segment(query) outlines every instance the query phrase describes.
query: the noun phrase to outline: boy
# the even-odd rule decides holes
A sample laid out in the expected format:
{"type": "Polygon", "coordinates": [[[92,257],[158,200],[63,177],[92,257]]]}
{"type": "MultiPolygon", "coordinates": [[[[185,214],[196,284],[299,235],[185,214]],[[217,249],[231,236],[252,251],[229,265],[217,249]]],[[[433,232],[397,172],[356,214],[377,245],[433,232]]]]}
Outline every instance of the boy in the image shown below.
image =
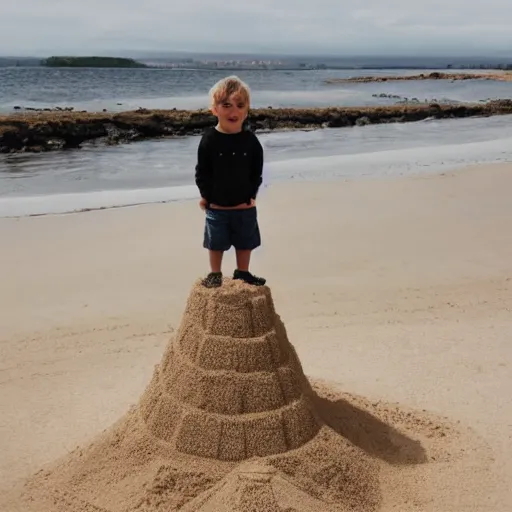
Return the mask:
{"type": "Polygon", "coordinates": [[[265,284],[265,279],[253,275],[249,270],[251,252],[261,244],[255,200],[262,181],[263,149],[257,138],[252,132],[243,130],[243,124],[247,117],[250,103],[250,92],[248,86],[236,76],[229,76],[217,82],[210,91],[210,109],[217,118],[217,125],[206,130],[202,137],[197,150],[197,164],[195,168],[195,181],[201,195],[200,206],[206,213],[203,247],[208,249],[211,271],[203,281],[205,287],[219,287],[222,283],[222,261],[224,252],[234,245],[236,252],[237,267],[232,278],[242,280],[251,285],[261,286],[265,284]]]}

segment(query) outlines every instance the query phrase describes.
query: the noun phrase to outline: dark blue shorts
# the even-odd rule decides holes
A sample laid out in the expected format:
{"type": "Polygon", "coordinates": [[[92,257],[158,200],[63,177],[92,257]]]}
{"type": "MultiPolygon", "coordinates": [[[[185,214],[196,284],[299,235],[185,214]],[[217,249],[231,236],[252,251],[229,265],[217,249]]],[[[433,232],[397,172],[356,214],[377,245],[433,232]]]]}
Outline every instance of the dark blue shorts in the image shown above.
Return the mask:
{"type": "Polygon", "coordinates": [[[255,206],[247,209],[232,210],[206,209],[206,214],[203,246],[207,249],[217,251],[227,251],[232,245],[235,249],[242,250],[252,250],[261,245],[260,233],[257,216],[257,210],[255,206]]]}

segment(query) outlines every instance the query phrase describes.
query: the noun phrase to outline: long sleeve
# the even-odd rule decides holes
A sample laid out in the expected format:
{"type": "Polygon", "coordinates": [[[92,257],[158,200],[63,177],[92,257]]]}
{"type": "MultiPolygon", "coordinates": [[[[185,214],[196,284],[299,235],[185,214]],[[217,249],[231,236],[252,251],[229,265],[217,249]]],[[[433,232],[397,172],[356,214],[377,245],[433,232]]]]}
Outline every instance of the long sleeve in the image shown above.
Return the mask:
{"type": "Polygon", "coordinates": [[[251,172],[252,194],[252,198],[255,199],[257,195],[259,188],[262,183],[262,179],[264,158],[263,149],[259,141],[255,135],[254,137],[254,152],[252,157],[251,168],[251,172]]]}
{"type": "Polygon", "coordinates": [[[212,177],[211,161],[209,157],[209,153],[207,143],[204,135],[198,146],[197,155],[197,162],[195,168],[195,182],[199,190],[201,197],[209,201],[211,200],[212,182],[213,175],[212,177]]]}

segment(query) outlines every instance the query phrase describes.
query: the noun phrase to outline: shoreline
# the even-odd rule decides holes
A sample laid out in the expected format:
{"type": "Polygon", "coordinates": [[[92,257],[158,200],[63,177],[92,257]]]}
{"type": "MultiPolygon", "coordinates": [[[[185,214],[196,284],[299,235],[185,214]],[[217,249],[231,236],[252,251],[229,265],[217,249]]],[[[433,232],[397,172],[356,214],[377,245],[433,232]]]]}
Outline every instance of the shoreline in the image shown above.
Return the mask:
{"type": "MultiPolygon", "coordinates": [[[[491,140],[473,143],[469,149],[460,143],[423,147],[388,149],[370,153],[339,154],[324,156],[299,157],[268,162],[264,172],[264,180],[260,196],[266,195],[270,189],[295,182],[310,183],[346,183],[371,180],[391,180],[402,177],[424,177],[440,175],[466,168],[482,165],[499,165],[505,163],[512,163],[512,152],[507,150],[510,138],[502,141],[491,140]],[[458,156],[462,150],[466,157],[462,160],[458,156]],[[346,169],[341,175],[338,169],[346,169]],[[432,157],[433,151],[437,156],[432,157]]],[[[128,208],[139,206],[188,202],[200,199],[194,180],[187,184],[181,184],[140,188],[119,188],[100,190],[58,192],[0,197],[0,219],[17,219],[87,213],[98,211],[128,208]]]]}
{"type": "MultiPolygon", "coordinates": [[[[437,174],[468,166],[512,162],[512,138],[506,134],[512,115],[490,118],[419,121],[407,127],[374,125],[350,130],[334,129],[319,133],[313,130],[260,134],[262,143],[269,153],[266,160],[262,193],[279,182],[308,181],[353,181],[387,177],[437,174]],[[376,145],[383,135],[386,140],[376,145]],[[281,149],[274,153],[276,145],[281,149]]],[[[165,203],[199,198],[191,170],[193,166],[197,137],[190,137],[185,140],[166,143],[158,140],[141,142],[140,146],[128,146],[113,150],[91,146],[81,152],[41,155],[19,154],[10,156],[3,162],[5,190],[0,195],[0,218],[11,218],[65,214],[157,203],[165,203]],[[75,170],[69,184],[61,185],[52,182],[53,173],[70,166],[75,170]],[[121,168],[128,178],[115,181],[110,180],[111,173],[116,176],[117,169],[108,170],[108,161],[111,154],[117,158],[115,166],[121,168]],[[164,180],[158,168],[170,159],[176,159],[179,163],[164,180]],[[97,159],[107,158],[106,169],[94,167],[97,159]],[[20,190],[16,177],[21,175],[25,176],[20,190]],[[139,179],[141,166],[148,167],[139,179]],[[39,171],[32,179],[31,172],[35,167],[39,171]],[[90,181],[84,187],[83,179],[90,181]]]]}
{"type": "MultiPolygon", "coordinates": [[[[216,122],[214,116],[206,110],[151,110],[142,109],[117,113],[95,113],[62,111],[29,113],[19,113],[0,115],[0,153],[55,151],[80,148],[84,143],[94,143],[108,146],[148,139],[180,137],[201,134],[203,130],[216,122]]],[[[251,110],[248,119],[248,128],[256,132],[269,131],[349,127],[388,123],[403,123],[430,119],[441,119],[503,115],[512,114],[512,100],[504,99],[480,103],[442,104],[434,103],[363,107],[294,108],[264,108],[251,110]]]]}

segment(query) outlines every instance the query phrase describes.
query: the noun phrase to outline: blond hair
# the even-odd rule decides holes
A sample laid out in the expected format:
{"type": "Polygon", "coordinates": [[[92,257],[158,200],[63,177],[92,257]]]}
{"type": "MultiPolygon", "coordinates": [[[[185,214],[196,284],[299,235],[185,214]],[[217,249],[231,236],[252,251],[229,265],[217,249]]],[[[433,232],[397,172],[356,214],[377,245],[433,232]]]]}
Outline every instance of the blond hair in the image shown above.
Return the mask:
{"type": "Polygon", "coordinates": [[[210,105],[213,106],[225,101],[234,94],[240,96],[249,106],[250,102],[250,89],[248,85],[238,77],[234,75],[231,75],[220,80],[210,89],[209,93],[210,101],[210,105]]]}

